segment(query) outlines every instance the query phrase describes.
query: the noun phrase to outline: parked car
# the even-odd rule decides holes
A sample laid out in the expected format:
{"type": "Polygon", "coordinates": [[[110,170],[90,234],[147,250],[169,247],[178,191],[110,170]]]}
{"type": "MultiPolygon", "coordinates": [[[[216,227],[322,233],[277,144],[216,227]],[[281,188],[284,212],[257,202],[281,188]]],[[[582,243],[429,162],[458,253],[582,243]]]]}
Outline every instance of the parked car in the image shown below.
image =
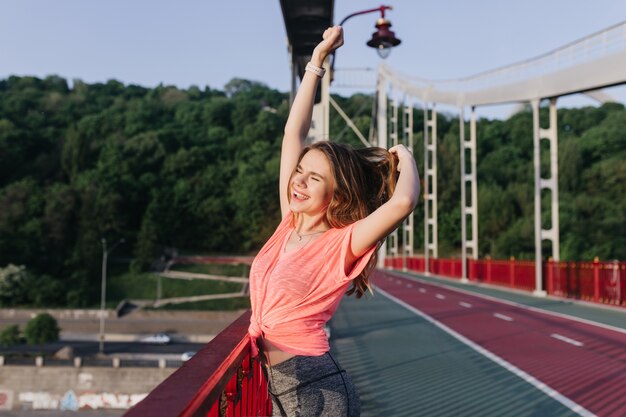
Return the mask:
{"type": "Polygon", "coordinates": [[[171,339],[167,334],[163,333],[157,333],[155,334],[141,339],[141,342],[155,344],[159,344],[164,345],[170,343],[171,339]]]}
{"type": "Polygon", "coordinates": [[[188,352],[184,352],[181,356],[181,361],[184,362],[185,362],[189,360],[195,355],[196,351],[186,351],[188,352]]]}

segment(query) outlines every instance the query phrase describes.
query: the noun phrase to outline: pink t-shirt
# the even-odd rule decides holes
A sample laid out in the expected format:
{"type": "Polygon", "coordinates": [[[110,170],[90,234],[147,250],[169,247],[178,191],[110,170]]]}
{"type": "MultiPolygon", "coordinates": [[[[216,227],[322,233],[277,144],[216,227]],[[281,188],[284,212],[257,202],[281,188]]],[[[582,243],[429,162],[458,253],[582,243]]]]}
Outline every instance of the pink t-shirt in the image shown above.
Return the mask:
{"type": "Polygon", "coordinates": [[[252,313],[249,330],[253,356],[258,356],[257,338],[262,335],[270,342],[282,350],[295,355],[320,356],[329,350],[328,340],[323,327],[336,310],[351,280],[357,277],[367,264],[376,248],[375,244],[355,262],[346,275],[346,257],[355,223],[340,229],[330,229],[313,241],[301,248],[285,253],[284,249],[293,230],[290,213],[281,222],[276,230],[253,261],[250,272],[250,294],[252,313]]]}

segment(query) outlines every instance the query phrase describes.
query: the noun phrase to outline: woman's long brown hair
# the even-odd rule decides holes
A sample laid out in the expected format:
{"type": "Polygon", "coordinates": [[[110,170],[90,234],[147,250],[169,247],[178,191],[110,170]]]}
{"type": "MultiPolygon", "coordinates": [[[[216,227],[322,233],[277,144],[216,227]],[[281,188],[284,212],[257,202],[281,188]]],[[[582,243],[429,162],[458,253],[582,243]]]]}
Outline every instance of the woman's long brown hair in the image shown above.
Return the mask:
{"type": "MultiPolygon", "coordinates": [[[[334,179],[334,190],[332,199],[326,211],[326,222],[333,228],[342,228],[366,217],[387,201],[393,194],[398,177],[396,157],[383,148],[374,147],[359,149],[355,149],[347,145],[325,141],[321,141],[308,146],[300,153],[298,164],[306,153],[314,149],[321,151],[328,159],[334,179]]],[[[352,281],[352,286],[347,290],[346,295],[355,294],[357,298],[361,298],[370,287],[369,276],[377,262],[377,254],[383,239],[378,244],[375,252],[361,274],[352,281]]]]}

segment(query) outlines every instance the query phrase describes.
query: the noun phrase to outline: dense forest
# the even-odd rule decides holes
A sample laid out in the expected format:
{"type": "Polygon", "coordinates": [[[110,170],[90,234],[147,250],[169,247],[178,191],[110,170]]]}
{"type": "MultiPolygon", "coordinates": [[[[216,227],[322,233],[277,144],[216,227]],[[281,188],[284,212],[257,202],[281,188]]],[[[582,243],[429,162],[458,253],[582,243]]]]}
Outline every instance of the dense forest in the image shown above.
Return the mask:
{"type": "MultiPolygon", "coordinates": [[[[288,95],[253,81],[234,79],[220,91],[208,87],[183,89],[167,86],[149,88],[112,81],[93,84],[51,76],[44,79],[16,76],[0,81],[0,267],[23,265],[28,274],[19,292],[0,276],[0,305],[42,304],[80,306],[89,304],[99,296],[102,237],[113,243],[124,237],[126,243],[116,250],[116,256],[128,259],[135,271],[145,270],[168,249],[174,248],[180,253],[253,253],[271,233],[279,218],[277,188],[280,142],[288,111],[288,95]]],[[[607,104],[597,107],[558,110],[561,259],[576,260],[626,258],[626,111],[621,104],[607,104]]],[[[533,259],[533,216],[532,113],[527,109],[504,121],[483,119],[478,122],[479,245],[481,257],[533,259]]],[[[439,234],[440,256],[458,256],[460,245],[459,121],[455,116],[438,115],[439,234]]],[[[361,94],[334,98],[365,133],[370,127],[373,97],[361,94]]],[[[363,146],[340,118],[331,114],[331,138],[358,146],[363,146]]],[[[421,172],[423,164],[422,109],[415,109],[414,150],[421,172]]],[[[423,209],[416,209],[416,247],[421,247],[423,209]]],[[[541,116],[547,124],[547,110],[541,116]]]]}

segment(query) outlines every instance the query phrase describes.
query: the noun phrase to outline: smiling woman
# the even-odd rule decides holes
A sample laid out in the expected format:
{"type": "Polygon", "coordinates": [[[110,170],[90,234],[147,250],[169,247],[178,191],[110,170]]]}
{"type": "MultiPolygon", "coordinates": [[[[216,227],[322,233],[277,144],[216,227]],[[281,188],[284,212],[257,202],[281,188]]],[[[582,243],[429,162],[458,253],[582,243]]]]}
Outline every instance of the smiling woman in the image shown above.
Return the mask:
{"type": "Polygon", "coordinates": [[[350,378],[329,352],[328,334],[323,328],[336,310],[344,294],[362,296],[370,287],[368,277],[376,262],[376,252],[380,243],[416,206],[419,193],[419,178],[412,154],[402,145],[390,149],[374,148],[355,150],[348,146],[325,141],[305,147],[304,141],[310,127],[315,92],[320,79],[324,74],[320,67],[328,55],[343,44],[342,27],[332,27],[324,32],[322,42],[315,48],[290,112],[282,143],[279,191],[282,220],[274,233],[256,256],[250,271],[250,298],[252,309],[249,331],[253,356],[261,358],[269,383],[269,393],[272,398],[274,416],[314,415],[319,416],[360,416],[360,405],[358,393],[350,378]]]}
{"type": "Polygon", "coordinates": [[[303,155],[292,176],[290,187],[291,191],[290,196],[290,210],[294,213],[318,213],[326,209],[332,198],[333,192],[332,171],[328,160],[320,150],[312,150],[303,155]]]}

